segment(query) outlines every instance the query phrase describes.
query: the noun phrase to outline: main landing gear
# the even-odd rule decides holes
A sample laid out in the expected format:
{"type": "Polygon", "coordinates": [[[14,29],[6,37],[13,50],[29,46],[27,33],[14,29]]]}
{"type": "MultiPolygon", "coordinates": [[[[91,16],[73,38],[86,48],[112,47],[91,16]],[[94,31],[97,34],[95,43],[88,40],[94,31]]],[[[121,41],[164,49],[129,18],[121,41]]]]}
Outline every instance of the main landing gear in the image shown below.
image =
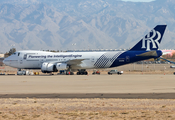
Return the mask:
{"type": "Polygon", "coordinates": [[[88,75],[88,72],[84,69],[80,69],[79,71],[78,69],[77,75],[88,75]]]}

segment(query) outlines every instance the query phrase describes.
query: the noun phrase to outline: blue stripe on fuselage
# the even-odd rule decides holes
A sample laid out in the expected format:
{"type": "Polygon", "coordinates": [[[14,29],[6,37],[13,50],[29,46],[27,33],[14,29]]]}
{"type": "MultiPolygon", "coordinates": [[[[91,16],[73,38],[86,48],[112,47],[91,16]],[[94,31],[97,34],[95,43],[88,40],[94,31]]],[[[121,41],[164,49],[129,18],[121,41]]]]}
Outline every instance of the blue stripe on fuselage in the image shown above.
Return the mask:
{"type": "Polygon", "coordinates": [[[120,66],[125,64],[134,63],[135,62],[144,60],[152,58],[158,58],[162,55],[162,51],[158,50],[155,52],[157,52],[157,56],[153,57],[154,56],[138,56],[136,55],[140,55],[140,54],[148,52],[149,51],[127,51],[123,53],[115,60],[111,66],[111,67],[115,67],[120,66]]]}

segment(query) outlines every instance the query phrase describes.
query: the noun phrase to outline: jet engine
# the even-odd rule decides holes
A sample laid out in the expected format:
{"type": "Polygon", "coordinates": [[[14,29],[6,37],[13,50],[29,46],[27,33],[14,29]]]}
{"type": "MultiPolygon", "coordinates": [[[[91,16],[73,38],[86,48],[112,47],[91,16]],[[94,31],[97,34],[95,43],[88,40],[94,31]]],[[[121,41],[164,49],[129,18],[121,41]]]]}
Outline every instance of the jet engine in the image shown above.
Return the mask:
{"type": "Polygon", "coordinates": [[[57,63],[56,66],[57,70],[67,70],[69,68],[67,64],[65,63],[57,63]]]}
{"type": "Polygon", "coordinates": [[[58,72],[58,70],[67,70],[68,68],[67,64],[63,63],[59,63],[55,64],[46,62],[44,62],[41,67],[41,71],[44,73],[58,72]]]}

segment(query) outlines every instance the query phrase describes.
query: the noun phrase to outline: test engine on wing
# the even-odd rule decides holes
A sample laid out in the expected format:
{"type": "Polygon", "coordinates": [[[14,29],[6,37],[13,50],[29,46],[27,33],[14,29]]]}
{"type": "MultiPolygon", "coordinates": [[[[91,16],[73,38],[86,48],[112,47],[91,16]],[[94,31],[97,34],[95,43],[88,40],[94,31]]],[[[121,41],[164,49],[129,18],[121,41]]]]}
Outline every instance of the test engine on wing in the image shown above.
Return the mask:
{"type": "Polygon", "coordinates": [[[67,70],[68,69],[68,65],[65,63],[58,63],[56,64],[52,63],[44,62],[41,67],[41,71],[44,73],[58,72],[60,70],[67,70]]]}

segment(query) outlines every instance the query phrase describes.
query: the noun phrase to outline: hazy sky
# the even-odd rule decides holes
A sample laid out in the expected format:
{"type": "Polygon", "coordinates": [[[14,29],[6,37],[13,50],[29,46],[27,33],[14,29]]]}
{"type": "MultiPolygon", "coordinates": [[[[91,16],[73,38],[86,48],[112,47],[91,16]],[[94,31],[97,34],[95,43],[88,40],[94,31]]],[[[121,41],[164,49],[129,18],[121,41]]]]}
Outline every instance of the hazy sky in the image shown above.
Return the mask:
{"type": "Polygon", "coordinates": [[[121,1],[126,1],[139,2],[147,2],[156,1],[154,0],[123,0],[121,1]]]}

